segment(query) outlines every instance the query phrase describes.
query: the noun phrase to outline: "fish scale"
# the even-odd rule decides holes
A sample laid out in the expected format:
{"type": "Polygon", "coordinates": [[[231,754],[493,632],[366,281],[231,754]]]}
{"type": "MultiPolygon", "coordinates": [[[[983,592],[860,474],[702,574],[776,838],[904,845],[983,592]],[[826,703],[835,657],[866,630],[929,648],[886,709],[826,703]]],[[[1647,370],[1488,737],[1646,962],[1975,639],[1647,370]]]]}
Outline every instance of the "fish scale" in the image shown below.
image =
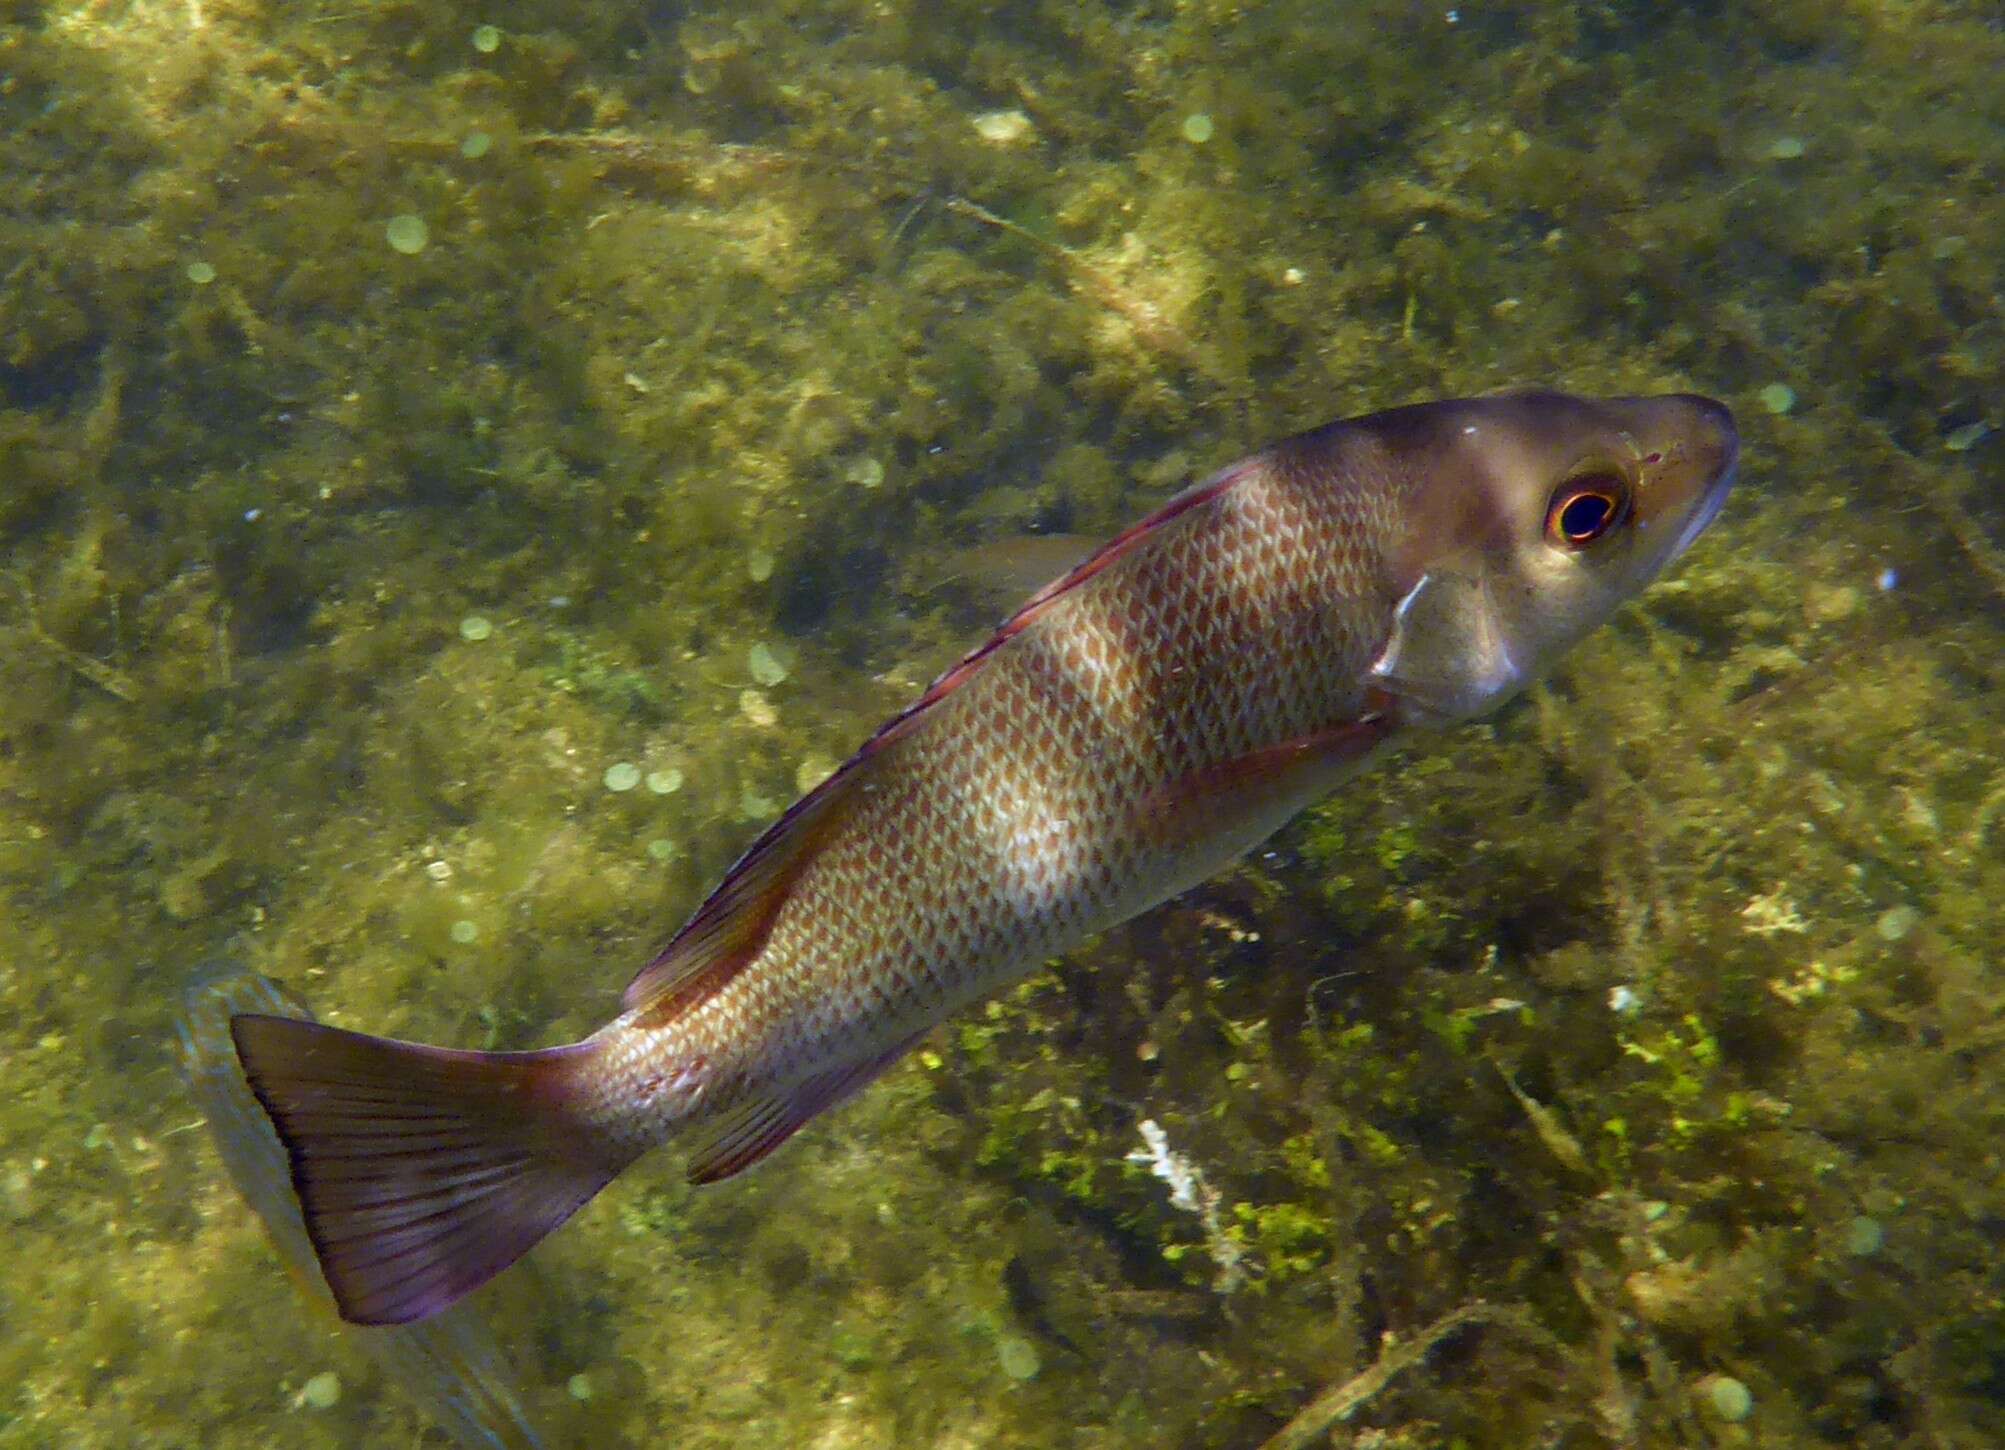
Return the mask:
{"type": "Polygon", "coordinates": [[[308,1230],[343,1314],[364,1322],[399,1322],[434,1313],[507,1265],[649,1147],[676,1140],[700,1183],[737,1173],[877,1075],[939,1021],[1066,949],[1217,871],[1363,764],[1387,738],[1492,710],[1639,589],[1711,521],[1732,482],[1738,445],[1725,408],[1694,396],[1598,400],[1534,391],[1396,409],[1283,440],[1179,496],[1046,587],[759,837],[666,948],[628,987],[624,1012],[583,1042],[526,1053],[453,1052],[253,1013],[231,1023],[248,1078],[286,1145],[308,1230]]]}
{"type": "Polygon", "coordinates": [[[725,991],[638,1051],[705,1056],[729,1082],[709,1087],[707,1111],[721,1112],[761,1085],[868,1058],[1017,973],[1021,960],[1041,957],[1162,895],[1189,848],[1164,848],[1125,807],[1152,785],[1355,716],[1363,692],[1358,683],[1378,621],[1355,597],[1371,587],[1357,551],[1314,546],[1349,523],[1302,478],[1266,465],[1243,471],[1231,490],[1174,521],[1175,536],[1104,569],[1000,648],[915,731],[858,764],[835,788],[857,797],[843,843],[831,845],[788,895],[767,947],[725,991]],[[788,1017],[784,1006],[813,991],[824,1009],[788,1017]],[[891,936],[853,930],[858,918],[897,923],[891,936]],[[885,851],[909,864],[894,875],[873,865],[885,851]],[[1303,608],[1303,599],[1357,606],[1303,608]]]}

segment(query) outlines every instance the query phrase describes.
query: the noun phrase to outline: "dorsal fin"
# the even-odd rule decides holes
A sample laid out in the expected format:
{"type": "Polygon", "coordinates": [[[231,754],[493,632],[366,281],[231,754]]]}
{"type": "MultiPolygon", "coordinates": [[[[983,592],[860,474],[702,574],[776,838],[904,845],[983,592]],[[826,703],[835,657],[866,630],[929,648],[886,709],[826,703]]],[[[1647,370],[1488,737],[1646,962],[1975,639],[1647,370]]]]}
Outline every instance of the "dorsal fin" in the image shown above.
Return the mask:
{"type": "Polygon", "coordinates": [[[921,715],[962,684],[1002,646],[1029,627],[1048,610],[1182,514],[1217,497],[1266,461],[1260,454],[1227,466],[1206,480],[1182,491],[1149,515],[1113,537],[1064,574],[1037,590],[982,643],[938,676],[914,702],[881,726],[837,775],[838,779],[871,754],[909,731],[921,715]]]}
{"type": "Polygon", "coordinates": [[[761,834],[672,940],[630,983],[622,1000],[629,1011],[645,1009],[658,1021],[677,1015],[687,1000],[712,995],[758,953],[797,876],[841,815],[845,780],[852,767],[848,765],[801,799],[761,834]]]}
{"type": "Polygon", "coordinates": [[[995,652],[1064,598],[1181,514],[1216,497],[1264,462],[1257,454],[1229,466],[1178,495],[1106,543],[1065,574],[1036,592],[981,644],[944,672],[911,704],[887,721],[830,777],[796,803],[760,835],[676,936],[629,985],[622,1000],[629,1011],[646,1010],[654,1021],[663,1021],[719,990],[761,949],[796,878],[842,818],[857,776],[882,752],[913,730],[928,711],[977,672],[995,652]]]}

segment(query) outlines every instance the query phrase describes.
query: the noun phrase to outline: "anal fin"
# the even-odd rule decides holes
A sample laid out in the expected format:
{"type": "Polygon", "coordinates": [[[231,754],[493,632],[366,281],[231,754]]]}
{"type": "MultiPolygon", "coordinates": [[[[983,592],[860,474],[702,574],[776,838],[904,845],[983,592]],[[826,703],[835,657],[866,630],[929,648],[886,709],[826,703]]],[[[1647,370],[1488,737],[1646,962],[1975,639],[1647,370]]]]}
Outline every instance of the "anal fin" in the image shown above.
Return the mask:
{"type": "Polygon", "coordinates": [[[860,1090],[887,1069],[925,1035],[921,1031],[878,1056],[813,1076],[777,1093],[760,1094],[736,1105],[710,1124],[696,1141],[686,1170],[689,1182],[696,1184],[709,1184],[743,1171],[770,1154],[810,1120],[860,1090]]]}

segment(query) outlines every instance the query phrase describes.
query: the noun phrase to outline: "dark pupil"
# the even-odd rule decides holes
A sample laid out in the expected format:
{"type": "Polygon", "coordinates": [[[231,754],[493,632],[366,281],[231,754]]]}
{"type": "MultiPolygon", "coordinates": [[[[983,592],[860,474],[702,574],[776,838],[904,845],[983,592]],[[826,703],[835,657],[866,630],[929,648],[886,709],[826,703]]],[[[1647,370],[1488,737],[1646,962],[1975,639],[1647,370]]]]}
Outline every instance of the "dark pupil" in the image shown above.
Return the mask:
{"type": "Polygon", "coordinates": [[[1614,501],[1606,495],[1597,493],[1582,493],[1571,498],[1562,506],[1559,522],[1563,537],[1575,542],[1583,542],[1596,538],[1606,527],[1614,510],[1614,501]]]}

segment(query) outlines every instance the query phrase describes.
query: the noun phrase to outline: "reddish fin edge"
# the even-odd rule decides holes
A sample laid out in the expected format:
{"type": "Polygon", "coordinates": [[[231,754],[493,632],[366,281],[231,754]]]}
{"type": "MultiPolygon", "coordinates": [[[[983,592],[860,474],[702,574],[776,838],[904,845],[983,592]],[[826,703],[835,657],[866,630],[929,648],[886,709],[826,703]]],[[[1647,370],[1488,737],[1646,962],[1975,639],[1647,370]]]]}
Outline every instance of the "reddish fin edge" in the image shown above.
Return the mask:
{"type": "Polygon", "coordinates": [[[767,829],[739,860],[665,948],[631,980],[622,998],[626,1010],[645,1014],[645,1025],[662,1025],[724,988],[763,946],[781,906],[827,830],[834,826],[839,798],[818,786],[767,829]]]}

